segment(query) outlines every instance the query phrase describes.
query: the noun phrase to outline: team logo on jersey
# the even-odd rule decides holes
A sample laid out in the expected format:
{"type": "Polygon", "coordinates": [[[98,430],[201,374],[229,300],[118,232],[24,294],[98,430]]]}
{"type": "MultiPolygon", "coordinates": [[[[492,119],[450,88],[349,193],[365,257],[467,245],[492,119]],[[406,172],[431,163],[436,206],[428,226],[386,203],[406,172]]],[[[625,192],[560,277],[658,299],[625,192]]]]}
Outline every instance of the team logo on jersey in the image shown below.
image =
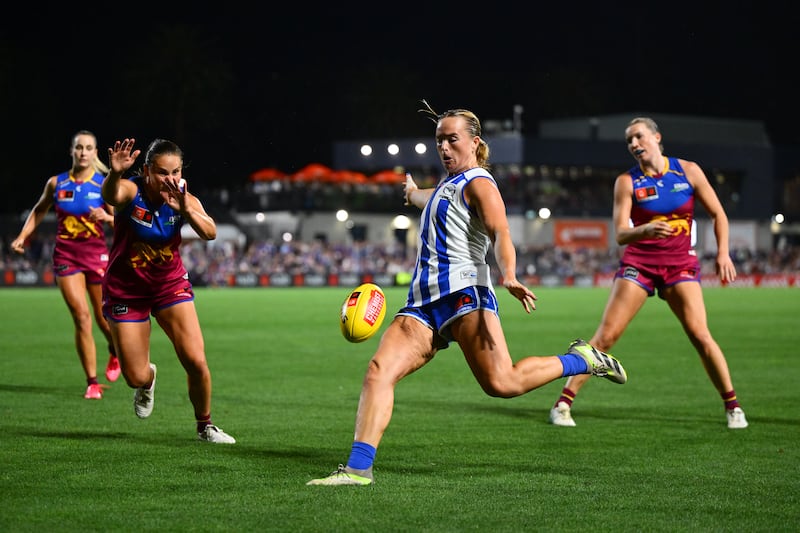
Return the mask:
{"type": "Polygon", "coordinates": [[[454,311],[457,311],[465,306],[473,307],[475,302],[471,295],[463,294],[455,301],[454,311]]]}
{"type": "Polygon", "coordinates": [[[132,212],[131,217],[133,221],[148,228],[152,227],[153,219],[153,214],[147,210],[139,206],[135,206],[132,212]]]}
{"type": "Polygon", "coordinates": [[[675,215],[671,218],[662,215],[651,218],[651,221],[666,221],[673,229],[673,236],[684,235],[691,235],[690,221],[685,218],[675,215]]]}
{"type": "Polygon", "coordinates": [[[71,190],[58,190],[57,193],[57,201],[74,201],[74,197],[75,191],[71,190]]]}
{"type": "Polygon", "coordinates": [[[650,201],[658,199],[658,191],[656,187],[651,185],[646,187],[636,188],[634,191],[634,195],[637,201],[642,202],[646,201],[650,201]]]}
{"type": "Polygon", "coordinates": [[[191,287],[187,286],[180,289],[174,292],[174,296],[178,297],[179,298],[191,298],[193,297],[193,293],[191,287]]]}
{"type": "Polygon", "coordinates": [[[87,195],[87,199],[93,200],[97,199],[101,197],[101,194],[97,192],[88,192],[87,195]]]}
{"type": "Polygon", "coordinates": [[[689,189],[690,185],[687,183],[678,183],[674,184],[672,189],[670,192],[674,193],[689,189]]]}
{"type": "Polygon", "coordinates": [[[451,201],[455,198],[456,187],[452,184],[446,184],[443,188],[441,193],[441,197],[446,200],[451,201]]]}
{"type": "Polygon", "coordinates": [[[81,237],[98,236],[101,234],[96,227],[94,222],[90,222],[82,217],[69,216],[64,218],[62,226],[65,233],[65,237],[73,239],[81,237]]]}
{"type": "Polygon", "coordinates": [[[144,268],[148,265],[164,265],[173,261],[175,257],[172,250],[168,244],[160,247],[142,242],[133,245],[133,252],[128,260],[132,268],[144,268]]]}
{"type": "Polygon", "coordinates": [[[638,269],[634,267],[629,266],[624,269],[624,270],[622,274],[622,277],[628,279],[638,279],[639,275],[638,269]]]}
{"type": "Polygon", "coordinates": [[[112,307],[111,312],[112,310],[112,315],[116,316],[128,314],[129,309],[127,305],[121,304],[114,304],[112,307]]]}

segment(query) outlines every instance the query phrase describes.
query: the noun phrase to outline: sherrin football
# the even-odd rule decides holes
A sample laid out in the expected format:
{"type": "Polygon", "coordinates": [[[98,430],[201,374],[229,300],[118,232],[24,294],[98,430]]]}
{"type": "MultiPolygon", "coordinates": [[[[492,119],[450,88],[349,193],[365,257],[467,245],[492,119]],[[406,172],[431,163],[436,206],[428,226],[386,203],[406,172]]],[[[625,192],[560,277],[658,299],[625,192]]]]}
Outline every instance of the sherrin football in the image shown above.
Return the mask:
{"type": "Polygon", "coordinates": [[[342,333],[346,340],[353,343],[359,343],[368,339],[378,331],[384,319],[386,311],[385,295],[378,285],[371,283],[364,283],[353,290],[344,301],[341,310],[340,325],[342,333]]]}

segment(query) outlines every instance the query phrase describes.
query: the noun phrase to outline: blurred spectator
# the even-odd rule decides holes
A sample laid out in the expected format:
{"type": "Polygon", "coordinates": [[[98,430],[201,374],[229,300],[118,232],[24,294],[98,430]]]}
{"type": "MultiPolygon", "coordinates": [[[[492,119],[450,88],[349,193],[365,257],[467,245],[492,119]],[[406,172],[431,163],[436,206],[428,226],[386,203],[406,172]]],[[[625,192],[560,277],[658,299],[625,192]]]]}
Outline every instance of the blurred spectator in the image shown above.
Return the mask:
{"type": "MultiPolygon", "coordinates": [[[[413,262],[401,245],[369,242],[329,243],[318,239],[311,242],[274,242],[267,240],[253,240],[241,251],[233,241],[210,242],[191,240],[183,242],[181,249],[186,267],[193,284],[200,286],[227,286],[231,276],[244,273],[259,275],[286,274],[391,274],[411,271],[413,262]]],[[[601,250],[579,248],[574,250],[558,248],[551,245],[521,245],[517,251],[519,276],[589,276],[612,273],[618,268],[619,249],[601,250]]],[[[787,246],[770,252],[744,249],[731,250],[737,270],[743,275],[772,274],[800,274],[800,246],[787,246]]],[[[38,254],[25,257],[9,253],[6,246],[0,247],[0,268],[17,271],[48,268],[50,264],[54,235],[48,234],[37,237],[38,254]]],[[[702,276],[714,277],[714,253],[706,253],[701,258],[702,276]]]]}

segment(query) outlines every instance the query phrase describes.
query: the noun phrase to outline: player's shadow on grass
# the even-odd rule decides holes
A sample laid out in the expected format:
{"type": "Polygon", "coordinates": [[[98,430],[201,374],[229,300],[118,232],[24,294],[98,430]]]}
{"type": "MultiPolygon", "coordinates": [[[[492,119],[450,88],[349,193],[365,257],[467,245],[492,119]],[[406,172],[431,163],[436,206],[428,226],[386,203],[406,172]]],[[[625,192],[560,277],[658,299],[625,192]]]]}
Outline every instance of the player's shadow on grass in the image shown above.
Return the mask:
{"type": "Polygon", "coordinates": [[[77,430],[46,430],[48,431],[20,428],[22,429],[14,429],[9,431],[18,435],[39,438],[79,440],[98,440],[107,439],[118,440],[122,439],[127,440],[131,440],[131,434],[122,432],[95,431],[77,430]]]}
{"type": "Polygon", "coordinates": [[[59,390],[51,387],[46,387],[30,385],[26,385],[6,384],[0,383],[0,392],[25,393],[51,393],[55,390],[59,390]]]}

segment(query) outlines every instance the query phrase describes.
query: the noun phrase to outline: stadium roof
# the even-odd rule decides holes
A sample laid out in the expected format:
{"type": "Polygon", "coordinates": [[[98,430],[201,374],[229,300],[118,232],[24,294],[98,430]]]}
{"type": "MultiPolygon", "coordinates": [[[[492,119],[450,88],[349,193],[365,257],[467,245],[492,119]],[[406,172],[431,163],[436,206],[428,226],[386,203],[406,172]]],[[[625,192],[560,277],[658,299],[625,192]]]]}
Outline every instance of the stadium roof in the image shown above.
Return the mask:
{"type": "Polygon", "coordinates": [[[727,119],[712,117],[692,116],[643,112],[632,112],[628,113],[565,119],[544,120],[539,123],[539,138],[544,139],[622,141],[624,129],[632,118],[645,115],[656,121],[666,141],[672,141],[688,144],[742,145],[766,147],[771,146],[764,122],[755,120],[727,119]]]}

